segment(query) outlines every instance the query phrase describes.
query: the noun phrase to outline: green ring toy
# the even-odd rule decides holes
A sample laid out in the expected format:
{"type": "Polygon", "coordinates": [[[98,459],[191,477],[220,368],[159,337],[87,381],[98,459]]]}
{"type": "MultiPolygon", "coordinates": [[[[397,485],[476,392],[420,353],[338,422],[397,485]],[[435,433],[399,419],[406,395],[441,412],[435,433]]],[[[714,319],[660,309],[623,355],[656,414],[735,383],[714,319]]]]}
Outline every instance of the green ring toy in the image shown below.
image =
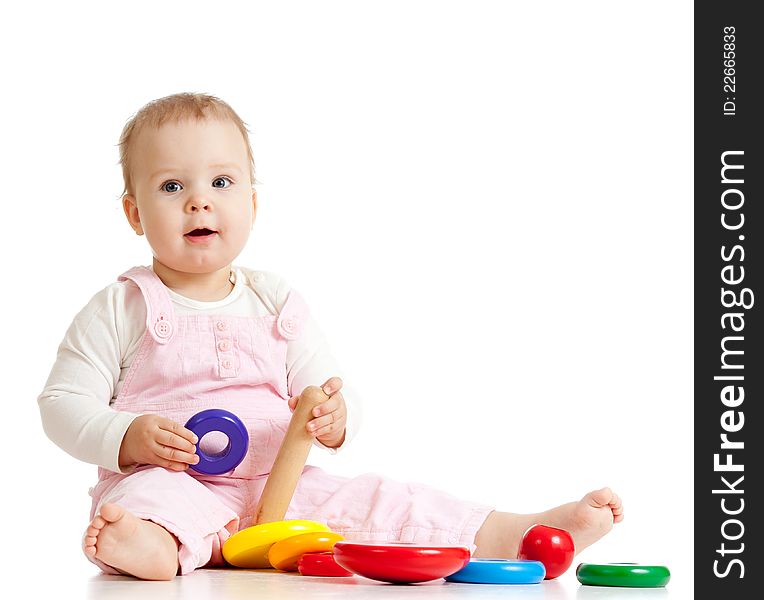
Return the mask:
{"type": "Polygon", "coordinates": [[[625,587],[646,588],[664,587],[670,581],[670,573],[668,568],[664,566],[649,566],[632,563],[592,564],[580,563],[576,570],[576,577],[581,584],[595,586],[625,587]]]}

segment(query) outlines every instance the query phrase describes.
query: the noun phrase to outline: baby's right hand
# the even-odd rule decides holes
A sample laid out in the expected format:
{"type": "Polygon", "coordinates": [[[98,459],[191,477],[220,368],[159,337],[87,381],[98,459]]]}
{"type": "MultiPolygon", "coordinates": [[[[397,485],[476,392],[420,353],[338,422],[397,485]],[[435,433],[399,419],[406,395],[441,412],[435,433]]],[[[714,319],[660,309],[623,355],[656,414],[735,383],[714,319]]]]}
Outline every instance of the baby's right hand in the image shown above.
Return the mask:
{"type": "Polygon", "coordinates": [[[160,466],[175,471],[183,471],[187,469],[189,464],[198,464],[199,458],[195,453],[196,435],[178,423],[158,415],[146,414],[134,419],[128,429],[122,441],[119,454],[119,466],[123,468],[135,464],[150,464],[160,466]]]}

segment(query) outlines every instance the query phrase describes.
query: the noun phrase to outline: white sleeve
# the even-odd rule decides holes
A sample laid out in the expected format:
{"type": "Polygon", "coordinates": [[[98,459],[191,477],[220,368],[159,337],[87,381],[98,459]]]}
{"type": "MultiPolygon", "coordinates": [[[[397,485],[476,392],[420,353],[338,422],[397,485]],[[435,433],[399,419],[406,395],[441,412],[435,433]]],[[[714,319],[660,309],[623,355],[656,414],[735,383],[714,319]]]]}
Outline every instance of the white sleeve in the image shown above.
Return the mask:
{"type": "MultiPolygon", "coordinates": [[[[340,377],[343,381],[342,393],[347,409],[345,440],[339,448],[328,448],[315,439],[313,444],[334,454],[345,447],[356,435],[362,420],[362,405],[360,396],[354,388],[348,385],[338,364],[331,352],[325,336],[312,316],[309,314],[299,337],[288,342],[286,360],[288,389],[291,396],[299,395],[308,385],[320,386],[333,376],[340,377]]],[[[280,278],[275,291],[277,308],[281,310],[291,290],[290,286],[280,278]]]]}
{"type": "Polygon", "coordinates": [[[57,357],[45,386],[38,400],[44,431],[51,440],[74,457],[118,473],[125,473],[119,468],[118,459],[121,442],[129,426],[139,414],[113,410],[109,405],[120,377],[122,350],[120,346],[120,328],[124,329],[124,323],[119,323],[117,317],[124,304],[125,284],[113,284],[95,295],[74,319],[59,347],[57,357]]]}

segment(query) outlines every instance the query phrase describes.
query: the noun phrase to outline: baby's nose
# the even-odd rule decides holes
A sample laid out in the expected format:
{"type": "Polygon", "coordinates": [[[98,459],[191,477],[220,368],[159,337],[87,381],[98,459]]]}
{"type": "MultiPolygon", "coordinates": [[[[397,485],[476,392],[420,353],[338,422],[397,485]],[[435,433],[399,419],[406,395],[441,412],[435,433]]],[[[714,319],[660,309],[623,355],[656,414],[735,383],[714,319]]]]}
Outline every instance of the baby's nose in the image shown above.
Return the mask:
{"type": "Polygon", "coordinates": [[[188,211],[193,212],[204,211],[208,211],[212,210],[212,203],[206,198],[200,195],[195,195],[189,199],[186,207],[188,211]]]}

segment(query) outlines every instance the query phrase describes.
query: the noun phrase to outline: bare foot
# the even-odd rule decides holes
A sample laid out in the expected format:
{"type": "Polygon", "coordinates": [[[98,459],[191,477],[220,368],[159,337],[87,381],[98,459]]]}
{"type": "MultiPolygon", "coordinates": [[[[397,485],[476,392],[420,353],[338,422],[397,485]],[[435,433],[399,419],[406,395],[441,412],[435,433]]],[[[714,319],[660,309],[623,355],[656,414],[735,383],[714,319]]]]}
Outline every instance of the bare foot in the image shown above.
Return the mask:
{"type": "Polygon", "coordinates": [[[478,532],[475,540],[476,548],[474,557],[495,557],[516,558],[520,542],[526,530],[534,524],[542,524],[567,530],[573,538],[577,554],[601,538],[611,530],[614,523],[622,521],[624,517],[623,506],[619,496],[606,487],[586,494],[580,501],[565,504],[541,513],[533,514],[517,514],[494,511],[488,517],[478,532]]]}
{"type": "Polygon", "coordinates": [[[162,527],[150,521],[140,519],[115,503],[105,503],[88,527],[83,537],[83,551],[88,557],[95,558],[124,573],[141,579],[156,580],[170,580],[176,575],[178,568],[178,544],[174,536],[162,527]]]}
{"type": "Polygon", "coordinates": [[[539,515],[540,523],[567,530],[573,538],[577,554],[604,536],[612,529],[614,523],[620,523],[624,517],[624,511],[621,499],[610,488],[606,487],[588,493],[579,502],[572,502],[550,510],[539,515]]]}

